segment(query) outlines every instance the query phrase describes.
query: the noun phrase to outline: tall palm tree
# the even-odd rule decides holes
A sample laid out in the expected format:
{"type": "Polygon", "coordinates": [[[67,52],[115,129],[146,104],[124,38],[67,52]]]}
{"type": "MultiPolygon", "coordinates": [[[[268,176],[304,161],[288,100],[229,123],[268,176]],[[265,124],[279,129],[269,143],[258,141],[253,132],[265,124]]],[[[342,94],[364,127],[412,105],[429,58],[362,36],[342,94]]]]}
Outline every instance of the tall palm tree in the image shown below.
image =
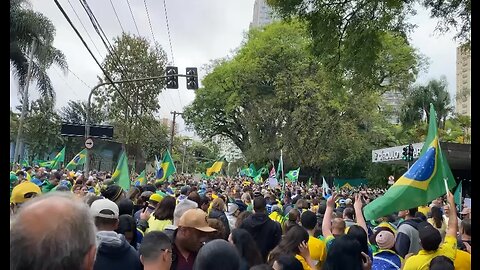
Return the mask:
{"type": "Polygon", "coordinates": [[[22,107],[22,112],[20,118],[17,137],[17,141],[14,160],[16,161],[19,153],[22,135],[23,124],[28,108],[28,81],[33,80],[36,82],[41,96],[53,100],[55,99],[55,93],[47,71],[52,64],[59,66],[65,73],[68,69],[64,54],[53,46],[53,42],[55,34],[55,28],[51,21],[43,15],[30,9],[30,3],[26,0],[10,0],[10,61],[13,72],[19,83],[19,96],[22,107]],[[30,60],[28,54],[32,54],[32,58],[30,60]],[[30,68],[31,79],[28,77],[30,68]]]}
{"type": "Polygon", "coordinates": [[[450,95],[447,88],[447,82],[445,77],[443,77],[439,80],[434,79],[429,81],[427,85],[416,86],[409,92],[401,110],[401,121],[404,126],[411,126],[421,121],[425,113],[426,119],[429,120],[429,104],[432,103],[436,111],[440,128],[444,129],[447,116],[454,111],[451,102],[450,95]]]}

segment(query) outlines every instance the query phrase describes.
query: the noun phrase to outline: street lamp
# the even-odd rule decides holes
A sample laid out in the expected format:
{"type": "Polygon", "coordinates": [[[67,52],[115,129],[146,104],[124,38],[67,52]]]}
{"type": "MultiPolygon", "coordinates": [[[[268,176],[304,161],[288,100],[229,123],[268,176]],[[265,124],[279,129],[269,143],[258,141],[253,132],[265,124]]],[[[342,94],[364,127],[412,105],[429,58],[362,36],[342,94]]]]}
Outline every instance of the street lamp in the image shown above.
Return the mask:
{"type": "MultiPolygon", "coordinates": [[[[101,83],[95,86],[90,92],[88,98],[87,106],[86,111],[85,134],[85,140],[87,140],[90,136],[90,119],[91,99],[92,97],[94,92],[99,88],[106,85],[122,84],[123,83],[142,81],[159,79],[163,79],[167,77],[168,76],[153,76],[155,77],[151,77],[132,79],[128,79],[124,80],[107,82],[101,83]]],[[[87,152],[84,169],[86,175],[87,173],[87,176],[89,172],[90,154],[90,149],[87,148],[87,152]]],[[[181,76],[183,75],[179,75],[177,76],[181,76]]]]}

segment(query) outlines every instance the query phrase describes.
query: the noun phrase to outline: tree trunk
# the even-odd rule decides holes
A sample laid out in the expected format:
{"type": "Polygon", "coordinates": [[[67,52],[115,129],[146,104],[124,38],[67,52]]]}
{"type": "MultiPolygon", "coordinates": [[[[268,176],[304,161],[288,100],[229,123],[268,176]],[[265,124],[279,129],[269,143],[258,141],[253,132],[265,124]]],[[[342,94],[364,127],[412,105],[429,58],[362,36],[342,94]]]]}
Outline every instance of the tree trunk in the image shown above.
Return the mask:
{"type": "Polygon", "coordinates": [[[32,43],[29,55],[29,62],[28,66],[26,79],[24,87],[23,86],[22,107],[21,116],[20,116],[17,136],[14,154],[14,163],[18,162],[20,158],[20,150],[23,143],[22,137],[23,135],[23,126],[28,107],[29,102],[28,101],[28,91],[30,80],[31,80],[33,55],[35,48],[36,44],[35,39],[32,43]]]}

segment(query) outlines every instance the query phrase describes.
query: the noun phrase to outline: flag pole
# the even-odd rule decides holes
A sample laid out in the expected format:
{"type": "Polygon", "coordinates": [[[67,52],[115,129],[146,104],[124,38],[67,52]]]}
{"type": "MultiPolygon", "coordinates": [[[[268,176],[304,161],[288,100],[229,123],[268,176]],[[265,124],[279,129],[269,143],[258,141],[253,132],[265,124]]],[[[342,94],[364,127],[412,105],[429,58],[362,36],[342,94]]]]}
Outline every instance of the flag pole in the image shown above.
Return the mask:
{"type": "Polygon", "coordinates": [[[284,173],[283,158],[283,151],[281,148],[281,158],[280,156],[281,162],[281,177],[283,184],[283,192],[285,195],[285,184],[284,173]]]}

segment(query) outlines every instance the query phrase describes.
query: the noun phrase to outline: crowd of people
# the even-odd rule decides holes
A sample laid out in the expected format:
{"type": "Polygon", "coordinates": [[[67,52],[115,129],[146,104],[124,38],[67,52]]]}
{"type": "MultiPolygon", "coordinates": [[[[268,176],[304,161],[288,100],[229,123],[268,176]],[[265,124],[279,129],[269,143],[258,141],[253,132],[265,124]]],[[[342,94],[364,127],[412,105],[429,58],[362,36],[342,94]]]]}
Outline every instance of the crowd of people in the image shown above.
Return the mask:
{"type": "Polygon", "coordinates": [[[296,182],[274,187],[264,183],[257,184],[244,178],[219,177],[208,181],[180,175],[170,182],[156,182],[153,178],[142,186],[133,184],[127,192],[111,180],[111,173],[93,171],[87,174],[33,167],[13,169],[10,174],[11,196],[10,237],[10,269],[93,269],[97,270],[174,269],[178,270],[253,269],[331,270],[430,269],[471,269],[471,212],[469,207],[455,205],[454,197],[450,192],[426,205],[400,211],[376,220],[365,220],[362,210],[364,206],[384,193],[386,189],[376,189],[365,186],[351,189],[332,189],[327,192],[320,187],[296,182]]]}

